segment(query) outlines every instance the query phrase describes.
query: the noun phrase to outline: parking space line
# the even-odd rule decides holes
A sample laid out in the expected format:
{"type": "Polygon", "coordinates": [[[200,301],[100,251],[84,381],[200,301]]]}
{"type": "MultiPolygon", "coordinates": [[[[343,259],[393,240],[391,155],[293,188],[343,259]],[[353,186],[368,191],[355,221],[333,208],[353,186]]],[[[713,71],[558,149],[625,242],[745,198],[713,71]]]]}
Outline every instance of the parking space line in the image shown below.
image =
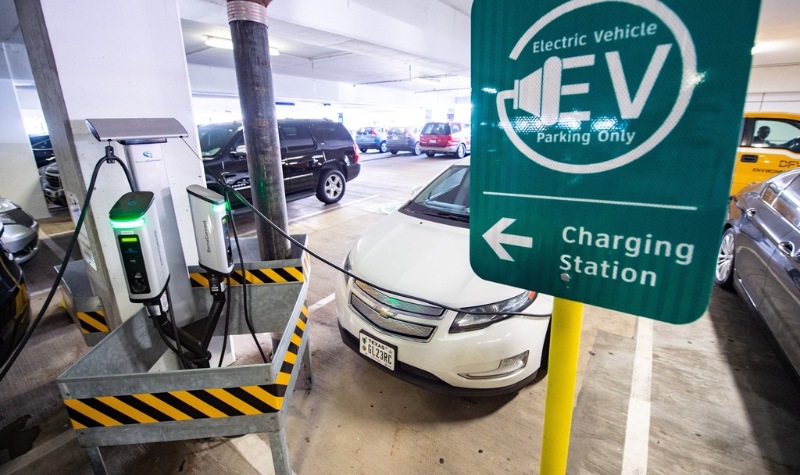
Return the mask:
{"type": "Polygon", "coordinates": [[[630,398],[629,399],[625,441],[623,449],[622,474],[647,474],[650,418],[651,412],[651,387],[653,348],[653,320],[646,318],[637,318],[636,342],[630,398]]]}
{"type": "Polygon", "coordinates": [[[39,230],[40,236],[41,234],[40,241],[43,242],[62,262],[66,254],[66,251],[53,241],[52,237],[40,229],[39,230]]]}
{"type": "Polygon", "coordinates": [[[331,302],[335,300],[335,294],[331,294],[312,305],[308,308],[309,312],[310,313],[315,311],[331,302]]]}
{"type": "Polygon", "coordinates": [[[287,221],[290,223],[298,221],[315,216],[335,211],[341,208],[356,204],[361,202],[375,198],[381,195],[373,195],[361,199],[343,204],[335,208],[319,211],[305,215],[290,219],[287,221]]]}
{"type": "MultiPolygon", "coordinates": [[[[315,216],[335,211],[345,207],[359,203],[368,200],[373,199],[381,195],[372,195],[367,197],[354,201],[343,204],[335,208],[319,211],[305,215],[296,217],[288,220],[287,223],[290,223],[299,221],[315,216]]],[[[238,237],[245,237],[250,236],[256,234],[257,230],[252,230],[244,233],[240,233],[238,237]]]]}

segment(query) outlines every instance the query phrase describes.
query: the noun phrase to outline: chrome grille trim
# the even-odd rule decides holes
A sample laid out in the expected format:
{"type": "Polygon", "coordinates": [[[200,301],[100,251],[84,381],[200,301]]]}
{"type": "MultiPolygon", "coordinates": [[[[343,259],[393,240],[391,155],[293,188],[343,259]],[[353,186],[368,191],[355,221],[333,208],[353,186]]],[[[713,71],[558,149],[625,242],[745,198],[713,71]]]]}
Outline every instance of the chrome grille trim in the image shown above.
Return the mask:
{"type": "Polygon", "coordinates": [[[422,318],[435,319],[441,319],[444,314],[444,309],[440,307],[425,305],[412,302],[398,298],[378,290],[360,281],[356,281],[356,286],[362,291],[376,301],[390,308],[422,318]]]}
{"type": "Polygon", "coordinates": [[[351,293],[350,300],[351,307],[365,320],[378,330],[384,333],[417,341],[428,341],[434,332],[435,327],[428,326],[409,322],[390,317],[384,317],[374,308],[357,296],[351,293]]]}

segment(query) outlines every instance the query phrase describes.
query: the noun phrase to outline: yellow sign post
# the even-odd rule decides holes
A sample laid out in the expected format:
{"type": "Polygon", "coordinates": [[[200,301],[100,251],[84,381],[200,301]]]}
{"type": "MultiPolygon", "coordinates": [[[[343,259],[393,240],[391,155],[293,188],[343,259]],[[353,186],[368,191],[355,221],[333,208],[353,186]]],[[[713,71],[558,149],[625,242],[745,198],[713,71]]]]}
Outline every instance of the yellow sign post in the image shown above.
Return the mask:
{"type": "Polygon", "coordinates": [[[555,298],[551,326],[551,339],[548,368],[546,402],[540,468],[540,475],[561,474],[566,473],[577,371],[583,311],[583,304],[560,298],[555,298]]]}

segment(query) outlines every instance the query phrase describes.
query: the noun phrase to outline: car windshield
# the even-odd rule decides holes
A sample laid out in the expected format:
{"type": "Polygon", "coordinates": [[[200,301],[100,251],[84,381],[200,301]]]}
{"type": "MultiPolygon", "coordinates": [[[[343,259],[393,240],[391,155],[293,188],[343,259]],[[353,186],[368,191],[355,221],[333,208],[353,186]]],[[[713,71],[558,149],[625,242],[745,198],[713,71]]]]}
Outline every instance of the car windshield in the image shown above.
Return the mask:
{"type": "Polygon", "coordinates": [[[470,209],[469,202],[469,192],[470,175],[468,166],[451,166],[417,195],[408,206],[409,211],[416,213],[464,222],[468,222],[470,209]]]}
{"type": "Polygon", "coordinates": [[[371,135],[372,133],[372,127],[362,127],[357,130],[357,135],[371,135]]]}
{"type": "Polygon", "coordinates": [[[239,128],[239,124],[216,124],[212,125],[206,125],[198,127],[198,133],[202,157],[211,157],[217,154],[224,145],[229,141],[232,136],[239,128]]]}

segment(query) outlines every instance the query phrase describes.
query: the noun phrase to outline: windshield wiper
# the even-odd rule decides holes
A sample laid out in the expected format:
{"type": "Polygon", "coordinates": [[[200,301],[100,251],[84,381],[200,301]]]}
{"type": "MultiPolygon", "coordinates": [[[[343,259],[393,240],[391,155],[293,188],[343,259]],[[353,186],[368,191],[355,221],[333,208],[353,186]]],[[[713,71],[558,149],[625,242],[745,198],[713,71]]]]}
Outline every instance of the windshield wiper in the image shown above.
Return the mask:
{"type": "Polygon", "coordinates": [[[428,208],[423,209],[418,209],[414,211],[425,215],[443,218],[447,218],[459,221],[465,222],[469,222],[469,215],[462,214],[428,208]]]}

